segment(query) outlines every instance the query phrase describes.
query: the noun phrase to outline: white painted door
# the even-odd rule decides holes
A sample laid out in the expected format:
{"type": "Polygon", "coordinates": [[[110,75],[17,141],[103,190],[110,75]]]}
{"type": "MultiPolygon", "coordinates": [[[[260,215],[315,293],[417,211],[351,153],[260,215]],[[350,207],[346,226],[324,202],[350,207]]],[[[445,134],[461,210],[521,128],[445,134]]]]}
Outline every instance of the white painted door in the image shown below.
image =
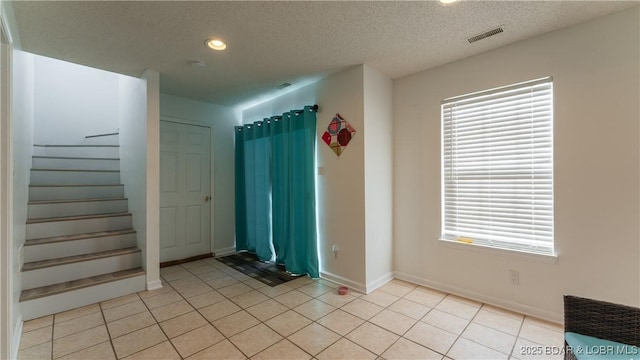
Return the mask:
{"type": "Polygon", "coordinates": [[[210,230],[211,212],[211,184],[210,179],[211,139],[210,128],[167,121],[161,121],[160,135],[160,262],[183,259],[211,252],[210,230]]]}

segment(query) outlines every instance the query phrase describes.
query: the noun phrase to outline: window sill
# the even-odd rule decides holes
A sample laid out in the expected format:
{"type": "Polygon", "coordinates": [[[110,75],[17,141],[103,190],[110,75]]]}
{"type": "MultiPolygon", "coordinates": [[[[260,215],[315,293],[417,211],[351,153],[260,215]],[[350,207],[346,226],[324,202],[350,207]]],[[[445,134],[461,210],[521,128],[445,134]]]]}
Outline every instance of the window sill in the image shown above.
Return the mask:
{"type": "Polygon", "coordinates": [[[498,248],[489,246],[443,239],[439,239],[438,243],[442,246],[451,248],[464,249],[496,255],[500,255],[509,257],[514,256],[523,258],[538,262],[553,264],[557,262],[558,258],[558,254],[544,254],[532,253],[509,249],[498,248]]]}

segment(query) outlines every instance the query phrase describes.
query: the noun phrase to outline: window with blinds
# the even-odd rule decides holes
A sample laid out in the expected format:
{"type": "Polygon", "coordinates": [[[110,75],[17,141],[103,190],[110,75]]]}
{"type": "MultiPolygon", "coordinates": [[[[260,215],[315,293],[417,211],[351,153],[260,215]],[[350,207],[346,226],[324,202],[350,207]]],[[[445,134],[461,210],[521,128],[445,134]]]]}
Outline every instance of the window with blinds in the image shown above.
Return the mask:
{"type": "Polygon", "coordinates": [[[550,255],[554,254],[553,247],[553,84],[551,77],[442,100],[442,239],[505,249],[550,255]]]}

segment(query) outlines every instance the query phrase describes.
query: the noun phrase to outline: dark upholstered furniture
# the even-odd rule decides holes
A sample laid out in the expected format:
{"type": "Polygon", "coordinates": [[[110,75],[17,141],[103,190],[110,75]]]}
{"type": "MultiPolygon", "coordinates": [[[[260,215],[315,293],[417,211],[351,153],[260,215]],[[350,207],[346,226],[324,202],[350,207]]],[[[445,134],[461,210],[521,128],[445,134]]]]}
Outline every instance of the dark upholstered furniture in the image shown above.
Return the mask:
{"type": "MultiPolygon", "coordinates": [[[[638,308],[568,295],[564,295],[564,318],[565,334],[569,332],[611,341],[618,343],[634,346],[640,348],[640,309],[638,308]]],[[[576,359],[576,355],[570,346],[565,342],[565,359],[576,359]]],[[[639,354],[630,358],[638,359],[639,354]]],[[[637,348],[631,350],[637,352],[637,348]]]]}

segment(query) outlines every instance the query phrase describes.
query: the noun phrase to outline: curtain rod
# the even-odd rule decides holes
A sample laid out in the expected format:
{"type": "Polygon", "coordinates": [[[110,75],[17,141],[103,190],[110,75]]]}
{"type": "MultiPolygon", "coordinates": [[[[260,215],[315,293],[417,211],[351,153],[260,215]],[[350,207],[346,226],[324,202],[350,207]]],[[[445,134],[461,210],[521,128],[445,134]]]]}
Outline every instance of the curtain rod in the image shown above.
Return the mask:
{"type": "MultiPolygon", "coordinates": [[[[317,112],[319,110],[319,106],[316,104],[315,104],[310,107],[310,110],[317,112]]],[[[236,130],[237,128],[240,132],[241,131],[244,125],[240,125],[242,126],[236,126],[236,130]]],[[[282,116],[272,116],[272,118],[282,119],[282,116]]],[[[304,109],[300,110],[292,110],[295,111],[303,111],[304,109]]]]}

